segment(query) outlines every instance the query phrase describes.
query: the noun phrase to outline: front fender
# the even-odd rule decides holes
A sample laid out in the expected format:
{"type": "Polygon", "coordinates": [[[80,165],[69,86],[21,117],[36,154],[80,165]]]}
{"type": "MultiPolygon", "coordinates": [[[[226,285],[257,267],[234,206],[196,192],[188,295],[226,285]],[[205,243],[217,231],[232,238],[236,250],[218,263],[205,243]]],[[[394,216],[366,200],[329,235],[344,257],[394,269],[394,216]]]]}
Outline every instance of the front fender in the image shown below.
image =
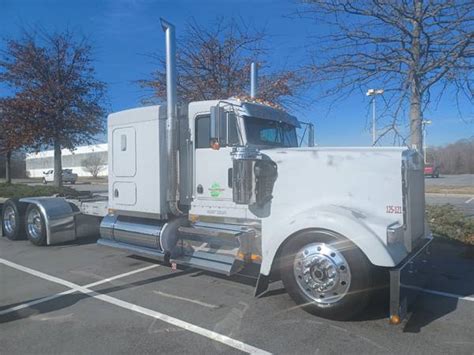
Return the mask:
{"type": "Polygon", "coordinates": [[[262,256],[261,274],[269,275],[276,255],[280,248],[287,240],[300,231],[310,229],[326,229],[340,234],[355,244],[367,257],[371,263],[378,266],[391,267],[395,266],[407,255],[407,251],[400,243],[387,246],[385,242],[387,226],[394,222],[388,219],[371,217],[370,221],[362,212],[352,209],[338,206],[326,206],[322,207],[315,207],[286,218],[281,217],[262,220],[262,256]]]}

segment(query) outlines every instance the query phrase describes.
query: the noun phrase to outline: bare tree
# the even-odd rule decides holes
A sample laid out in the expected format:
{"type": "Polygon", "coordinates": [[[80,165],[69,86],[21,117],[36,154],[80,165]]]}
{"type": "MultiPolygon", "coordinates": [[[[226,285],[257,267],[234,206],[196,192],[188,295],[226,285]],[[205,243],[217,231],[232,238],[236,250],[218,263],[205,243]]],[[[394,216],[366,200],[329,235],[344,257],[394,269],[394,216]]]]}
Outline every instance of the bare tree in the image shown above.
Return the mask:
{"type": "MultiPolygon", "coordinates": [[[[218,19],[213,27],[207,28],[194,21],[188,22],[183,35],[177,43],[177,63],[178,81],[177,86],[179,99],[184,103],[194,101],[227,98],[234,96],[246,96],[249,91],[250,78],[250,64],[254,61],[258,63],[260,69],[259,84],[259,98],[286,106],[302,105],[302,101],[298,94],[304,89],[306,81],[303,75],[296,70],[281,70],[269,72],[266,62],[261,59],[267,51],[263,47],[266,37],[263,31],[256,30],[244,24],[233,19],[228,20],[218,19]]],[[[162,55],[152,55],[159,62],[159,68],[153,72],[150,79],[140,80],[139,84],[144,88],[151,90],[152,94],[146,101],[166,101],[166,80],[165,61],[162,55]]]]}
{"type": "Polygon", "coordinates": [[[106,162],[105,161],[101,156],[96,154],[93,154],[88,157],[82,160],[81,163],[82,166],[85,171],[91,174],[92,177],[97,178],[100,173],[106,168],[105,166],[106,162]]]}
{"type": "Polygon", "coordinates": [[[19,127],[23,121],[35,121],[34,143],[33,150],[43,146],[52,146],[54,150],[54,181],[57,186],[62,185],[62,177],[61,148],[73,149],[77,145],[90,143],[96,134],[103,131],[105,84],[95,78],[95,73],[91,56],[91,47],[85,38],[80,38],[70,31],[50,34],[40,31],[25,31],[20,39],[10,39],[6,41],[4,50],[0,51],[0,80],[10,86],[15,94],[10,100],[11,111],[18,111],[13,115],[19,127]]]}
{"type": "Polygon", "coordinates": [[[427,158],[428,162],[440,167],[441,172],[447,174],[474,174],[474,136],[467,139],[463,139],[445,146],[429,148],[427,150],[427,158]]]}
{"type": "Polygon", "coordinates": [[[381,87],[385,89],[386,109],[392,121],[386,126],[385,133],[392,132],[399,133],[397,127],[406,109],[409,113],[410,145],[422,151],[422,127],[423,111],[433,102],[432,97],[440,98],[447,92],[454,92],[459,99],[463,94],[471,103],[473,99],[472,77],[474,50],[474,2],[470,0],[338,0],[305,0],[299,15],[329,24],[330,34],[318,37],[317,52],[313,56],[314,61],[312,67],[317,79],[330,86],[324,94],[341,98],[356,90],[364,91],[372,87],[381,87]]]}

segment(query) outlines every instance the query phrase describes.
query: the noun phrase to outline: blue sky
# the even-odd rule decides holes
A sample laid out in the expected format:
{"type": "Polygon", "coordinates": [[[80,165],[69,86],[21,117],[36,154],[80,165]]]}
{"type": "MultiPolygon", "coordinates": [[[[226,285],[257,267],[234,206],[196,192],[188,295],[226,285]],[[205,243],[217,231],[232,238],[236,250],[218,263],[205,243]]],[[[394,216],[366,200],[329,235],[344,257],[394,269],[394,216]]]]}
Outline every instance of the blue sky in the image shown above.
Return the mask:
{"type": "MultiPolygon", "coordinates": [[[[96,67],[99,78],[108,84],[108,95],[111,112],[138,106],[145,92],[132,82],[146,77],[156,65],[145,54],[152,52],[164,53],[164,38],[158,19],[164,17],[177,26],[178,36],[185,23],[192,17],[202,24],[211,24],[217,16],[232,17],[241,17],[256,27],[264,27],[269,35],[269,64],[276,66],[299,64],[308,59],[303,48],[308,42],[308,36],[325,30],[321,26],[306,20],[295,19],[290,16],[297,8],[297,1],[285,0],[198,0],[176,0],[172,1],[158,0],[94,0],[0,0],[0,36],[4,38],[18,35],[21,27],[39,25],[47,29],[58,30],[69,27],[89,36],[95,48],[96,67]]],[[[302,120],[315,122],[316,136],[318,145],[355,145],[369,145],[371,141],[369,129],[370,103],[362,91],[347,98],[330,109],[330,101],[316,101],[318,93],[315,89],[307,93],[307,100],[314,102],[309,108],[294,113],[302,120]]],[[[434,121],[428,131],[428,145],[442,145],[474,135],[474,110],[466,101],[462,105],[464,119],[460,119],[453,97],[449,95],[436,106],[425,112],[425,117],[434,121]]],[[[0,85],[0,96],[9,95],[8,90],[0,85]]]]}

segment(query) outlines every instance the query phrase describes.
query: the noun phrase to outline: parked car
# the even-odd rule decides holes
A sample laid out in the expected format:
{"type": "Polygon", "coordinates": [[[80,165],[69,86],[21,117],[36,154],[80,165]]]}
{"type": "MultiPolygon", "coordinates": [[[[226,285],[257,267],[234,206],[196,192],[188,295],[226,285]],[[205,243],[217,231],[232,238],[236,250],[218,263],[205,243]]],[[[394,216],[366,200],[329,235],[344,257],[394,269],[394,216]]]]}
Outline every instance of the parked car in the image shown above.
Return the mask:
{"type": "MultiPolygon", "coordinates": [[[[77,180],[78,176],[78,175],[72,172],[72,169],[63,169],[62,172],[62,178],[64,183],[66,183],[75,184],[77,180]]],[[[43,183],[46,184],[49,182],[54,182],[54,170],[52,169],[47,171],[43,172],[44,176],[43,179],[43,183]]]]}
{"type": "Polygon", "coordinates": [[[430,176],[433,178],[439,178],[440,173],[439,171],[439,167],[434,165],[435,164],[425,164],[424,171],[424,175],[426,176],[430,176]]]}

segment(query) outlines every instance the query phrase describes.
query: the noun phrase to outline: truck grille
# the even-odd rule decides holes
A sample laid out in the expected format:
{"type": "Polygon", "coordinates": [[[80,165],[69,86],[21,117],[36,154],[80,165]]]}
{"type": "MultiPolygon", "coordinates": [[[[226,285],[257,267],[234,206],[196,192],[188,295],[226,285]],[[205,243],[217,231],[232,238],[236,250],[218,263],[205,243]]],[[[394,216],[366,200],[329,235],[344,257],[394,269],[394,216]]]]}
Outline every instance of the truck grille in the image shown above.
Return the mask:
{"type": "Polygon", "coordinates": [[[405,151],[403,163],[403,177],[404,215],[405,237],[404,243],[407,250],[410,252],[417,243],[419,239],[423,237],[425,225],[425,206],[424,183],[424,175],[422,162],[419,154],[415,151],[405,151]]]}

